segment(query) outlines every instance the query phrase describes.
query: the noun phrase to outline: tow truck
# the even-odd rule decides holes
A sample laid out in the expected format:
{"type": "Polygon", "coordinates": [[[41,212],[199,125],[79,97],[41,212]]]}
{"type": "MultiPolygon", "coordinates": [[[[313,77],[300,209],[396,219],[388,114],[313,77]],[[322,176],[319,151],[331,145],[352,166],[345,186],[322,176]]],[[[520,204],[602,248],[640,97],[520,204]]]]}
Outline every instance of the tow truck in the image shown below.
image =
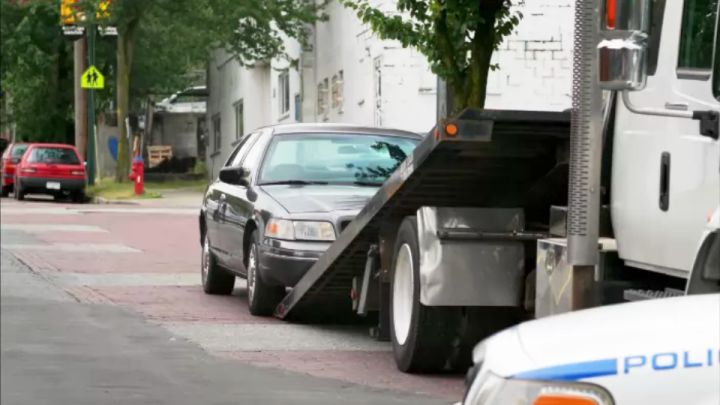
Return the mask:
{"type": "Polygon", "coordinates": [[[720,232],[715,218],[720,214],[720,145],[718,141],[720,101],[720,69],[718,65],[718,0],[578,0],[575,5],[575,41],[573,75],[573,108],[568,112],[467,110],[451,118],[440,116],[438,123],[278,306],[274,315],[285,320],[328,303],[362,315],[378,313],[374,337],[391,341],[398,369],[408,372],[428,372],[469,366],[471,349],[479,340],[519,321],[622,302],[719,291],[720,287],[720,232]]]}

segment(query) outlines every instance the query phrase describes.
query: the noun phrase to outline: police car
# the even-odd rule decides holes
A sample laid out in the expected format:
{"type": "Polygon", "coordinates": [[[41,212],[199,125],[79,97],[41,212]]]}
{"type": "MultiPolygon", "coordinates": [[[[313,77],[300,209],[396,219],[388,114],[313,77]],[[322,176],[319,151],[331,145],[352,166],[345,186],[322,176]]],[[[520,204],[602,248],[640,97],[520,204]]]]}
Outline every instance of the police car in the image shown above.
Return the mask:
{"type": "Polygon", "coordinates": [[[636,404],[673,405],[681,404],[720,405],[720,294],[705,294],[627,303],[574,312],[524,323],[488,338],[476,347],[473,354],[474,365],[468,373],[464,405],[623,405],[636,404]]]}

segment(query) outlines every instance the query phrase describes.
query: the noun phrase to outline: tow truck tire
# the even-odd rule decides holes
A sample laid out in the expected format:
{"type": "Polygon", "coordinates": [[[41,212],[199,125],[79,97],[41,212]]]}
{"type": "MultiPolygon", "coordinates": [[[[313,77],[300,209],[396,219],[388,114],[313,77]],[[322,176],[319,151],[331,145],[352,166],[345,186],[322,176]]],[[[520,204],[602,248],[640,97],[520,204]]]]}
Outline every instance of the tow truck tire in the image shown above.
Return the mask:
{"type": "Polygon", "coordinates": [[[259,235],[256,229],[251,236],[251,242],[246,261],[248,305],[251,314],[257,316],[268,316],[272,315],[276,307],[284,297],[285,293],[285,288],[281,286],[274,286],[266,284],[263,280],[259,265],[259,235]]]}
{"type": "Polygon", "coordinates": [[[416,220],[415,216],[404,219],[398,231],[393,260],[393,273],[391,279],[390,316],[391,337],[394,355],[397,366],[403,372],[425,373],[443,371],[449,367],[448,360],[452,353],[461,314],[456,307],[429,307],[420,303],[419,251],[416,220]]]}
{"type": "Polygon", "coordinates": [[[206,294],[219,295],[227,295],[231,294],[234,288],[235,279],[235,275],[225,270],[218,265],[215,257],[210,249],[210,244],[208,236],[204,235],[201,265],[201,278],[203,290],[206,294]]]}

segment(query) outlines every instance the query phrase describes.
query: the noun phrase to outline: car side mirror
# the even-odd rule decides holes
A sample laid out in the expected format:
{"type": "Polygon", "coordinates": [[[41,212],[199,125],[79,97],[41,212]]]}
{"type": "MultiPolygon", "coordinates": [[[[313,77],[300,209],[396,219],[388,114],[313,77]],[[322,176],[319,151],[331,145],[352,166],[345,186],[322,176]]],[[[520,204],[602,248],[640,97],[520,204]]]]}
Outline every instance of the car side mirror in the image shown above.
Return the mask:
{"type": "Polygon", "coordinates": [[[647,53],[650,22],[651,0],[612,0],[612,7],[608,7],[609,1],[604,2],[603,21],[600,35],[601,39],[598,45],[598,60],[599,84],[602,89],[619,91],[628,90],[640,90],[644,88],[647,80],[647,53]]]}
{"type": "Polygon", "coordinates": [[[83,163],[84,167],[87,167],[87,161],[84,161],[83,163]]]}
{"type": "Polygon", "coordinates": [[[249,186],[249,178],[248,180],[249,173],[247,170],[241,167],[225,167],[220,170],[219,175],[219,179],[223,182],[229,184],[237,185],[246,187],[249,186]]]}

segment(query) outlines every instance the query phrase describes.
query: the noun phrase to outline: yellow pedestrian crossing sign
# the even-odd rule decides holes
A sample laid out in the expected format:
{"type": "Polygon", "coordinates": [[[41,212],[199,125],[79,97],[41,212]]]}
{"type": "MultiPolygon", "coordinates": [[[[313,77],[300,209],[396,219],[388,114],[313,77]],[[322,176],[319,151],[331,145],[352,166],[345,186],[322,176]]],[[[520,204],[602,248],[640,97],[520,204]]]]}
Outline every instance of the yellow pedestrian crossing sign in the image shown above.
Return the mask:
{"type": "Polygon", "coordinates": [[[95,66],[90,66],[83,74],[81,77],[81,87],[85,89],[104,89],[104,76],[100,72],[95,66]]]}

